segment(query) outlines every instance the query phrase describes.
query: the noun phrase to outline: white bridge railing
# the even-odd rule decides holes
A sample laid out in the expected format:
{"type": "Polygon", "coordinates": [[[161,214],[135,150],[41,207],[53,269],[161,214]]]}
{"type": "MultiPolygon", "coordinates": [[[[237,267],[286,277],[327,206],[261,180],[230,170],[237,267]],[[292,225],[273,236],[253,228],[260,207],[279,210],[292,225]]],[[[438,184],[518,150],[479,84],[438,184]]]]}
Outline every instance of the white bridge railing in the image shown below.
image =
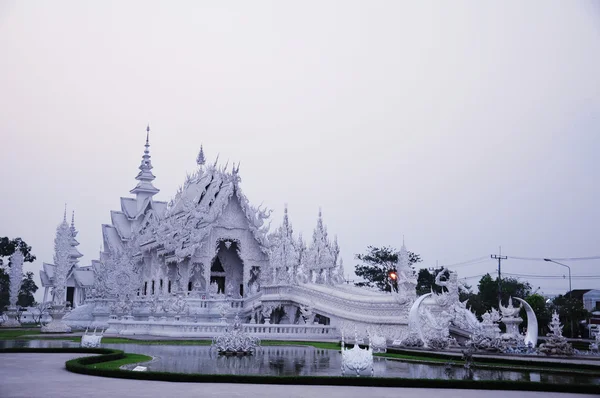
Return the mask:
{"type": "MultiPolygon", "coordinates": [[[[224,333],[228,325],[224,323],[199,323],[172,321],[139,321],[123,319],[119,320],[112,319],[108,323],[110,328],[104,333],[123,335],[143,335],[169,337],[208,338],[224,333]]],[[[321,325],[268,324],[242,324],[243,330],[248,333],[264,339],[269,338],[276,339],[280,338],[319,339],[335,339],[339,337],[337,329],[333,326],[321,325]]]]}

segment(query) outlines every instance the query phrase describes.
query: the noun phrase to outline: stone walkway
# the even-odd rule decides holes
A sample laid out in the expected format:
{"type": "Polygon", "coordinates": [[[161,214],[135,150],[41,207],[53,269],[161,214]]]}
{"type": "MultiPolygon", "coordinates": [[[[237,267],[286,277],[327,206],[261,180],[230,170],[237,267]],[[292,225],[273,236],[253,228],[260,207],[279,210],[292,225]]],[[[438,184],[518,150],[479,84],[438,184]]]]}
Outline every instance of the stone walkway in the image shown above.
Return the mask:
{"type": "Polygon", "coordinates": [[[82,354],[64,354],[13,353],[0,355],[0,398],[36,397],[53,398],[122,397],[192,397],[247,398],[252,397],[271,398],[325,397],[332,398],[380,398],[423,398],[428,397],[463,398],[532,398],[593,397],[594,395],[512,391],[494,391],[442,389],[390,388],[364,387],[304,386],[231,384],[189,383],[178,383],[104,378],[70,373],[64,367],[64,363],[70,359],[83,356],[82,354]]]}

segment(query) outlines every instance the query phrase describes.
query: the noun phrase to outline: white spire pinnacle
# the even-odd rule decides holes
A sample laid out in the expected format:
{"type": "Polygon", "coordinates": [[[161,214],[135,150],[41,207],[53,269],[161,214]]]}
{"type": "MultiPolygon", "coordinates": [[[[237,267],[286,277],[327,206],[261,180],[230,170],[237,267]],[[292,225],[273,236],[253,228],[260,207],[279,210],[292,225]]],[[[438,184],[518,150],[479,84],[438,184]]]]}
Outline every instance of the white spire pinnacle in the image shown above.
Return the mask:
{"type": "Polygon", "coordinates": [[[139,182],[136,187],[129,192],[136,194],[140,198],[145,198],[154,195],[160,191],[152,185],[152,181],[156,178],[151,171],[153,167],[151,162],[151,158],[149,150],[150,145],[149,142],[149,136],[150,128],[148,124],[146,131],[147,133],[144,152],[139,169],[140,171],[136,177],[135,177],[139,182]]]}
{"type": "Polygon", "coordinates": [[[201,147],[197,157],[196,161],[199,166],[203,166],[206,162],[205,156],[204,154],[203,147],[201,144],[201,147]]]}

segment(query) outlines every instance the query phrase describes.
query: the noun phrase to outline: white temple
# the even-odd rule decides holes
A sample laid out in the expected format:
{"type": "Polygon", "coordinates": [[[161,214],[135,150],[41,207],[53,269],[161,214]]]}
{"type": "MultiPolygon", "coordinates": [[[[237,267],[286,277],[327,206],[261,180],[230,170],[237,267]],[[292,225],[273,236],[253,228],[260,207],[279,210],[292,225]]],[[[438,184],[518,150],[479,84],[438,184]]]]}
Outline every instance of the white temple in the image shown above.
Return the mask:
{"type": "MultiPolygon", "coordinates": [[[[404,338],[408,333],[408,313],[415,299],[416,278],[408,263],[407,251],[403,244],[398,268],[399,288],[397,292],[385,293],[344,284],[342,263],[337,238],[330,240],[320,209],[312,239],[306,245],[301,236],[295,237],[286,207],[281,226],[269,234],[270,211],[252,206],[240,188],[239,165],[220,167],[217,161],[208,165],[202,147],[197,158],[197,170],[186,178],[183,185],[169,202],[154,200],[159,191],[153,184],[155,178],[150,153],[148,128],[145,148],[136,178],[138,183],[130,192],[135,197],[121,197],[121,210],[111,211],[111,224],[102,225],[103,245],[99,260],[94,260],[90,266],[79,266],[74,220],[70,226],[71,246],[64,292],[57,285],[54,277],[56,265],[44,263],[41,278],[46,291],[51,286],[75,307],[63,320],[66,324],[77,327],[109,327],[108,333],[200,337],[213,335],[215,324],[222,325],[237,314],[247,327],[253,326],[255,333],[267,333],[259,324],[269,324],[269,332],[291,335],[319,333],[339,336],[344,328],[348,333],[356,327],[364,334],[375,325],[389,339],[404,338]]],[[[66,225],[66,216],[59,229],[66,225]]]]}

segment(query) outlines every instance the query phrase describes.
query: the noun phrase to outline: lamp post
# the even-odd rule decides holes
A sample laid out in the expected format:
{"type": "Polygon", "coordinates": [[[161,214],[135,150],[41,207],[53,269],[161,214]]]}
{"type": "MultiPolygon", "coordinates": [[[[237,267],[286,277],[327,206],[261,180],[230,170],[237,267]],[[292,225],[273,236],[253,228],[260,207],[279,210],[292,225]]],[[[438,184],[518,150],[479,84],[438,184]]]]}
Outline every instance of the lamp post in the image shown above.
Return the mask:
{"type": "MultiPolygon", "coordinates": [[[[552,262],[565,267],[568,268],[569,278],[569,298],[572,298],[572,287],[571,270],[570,266],[567,265],[548,258],[544,258],[544,261],[548,262],[552,262]]],[[[572,338],[574,334],[573,325],[573,321],[571,316],[569,316],[570,320],[571,328],[571,336],[572,338]]]]}
{"type": "Polygon", "coordinates": [[[397,286],[396,286],[398,275],[395,271],[390,271],[388,274],[389,277],[391,281],[390,285],[391,293],[395,292],[393,291],[396,290],[397,292],[397,286]]]}

